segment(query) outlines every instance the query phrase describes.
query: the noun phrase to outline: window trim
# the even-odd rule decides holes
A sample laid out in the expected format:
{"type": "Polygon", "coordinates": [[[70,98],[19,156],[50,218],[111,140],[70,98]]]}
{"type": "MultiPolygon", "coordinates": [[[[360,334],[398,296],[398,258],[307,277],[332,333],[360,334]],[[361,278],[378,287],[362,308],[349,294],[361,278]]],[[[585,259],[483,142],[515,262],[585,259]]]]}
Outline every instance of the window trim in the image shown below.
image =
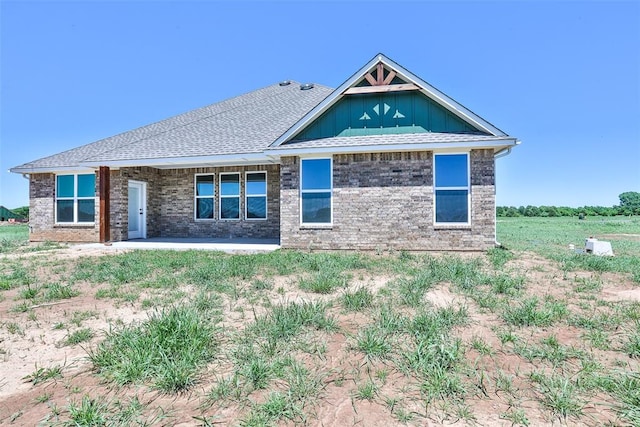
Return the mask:
{"type": "Polygon", "coordinates": [[[221,172],[217,175],[219,175],[218,187],[219,201],[218,219],[221,221],[239,221],[242,219],[241,210],[241,199],[242,191],[241,172],[221,172]],[[222,198],[238,198],[238,218],[222,218],[222,198]],[[238,195],[222,195],[222,175],[237,175],[238,179],[238,195]]]}
{"type": "Polygon", "coordinates": [[[194,176],[194,207],[193,216],[195,221],[215,221],[216,219],[215,212],[216,214],[215,204],[217,196],[216,195],[216,186],[215,173],[196,173],[194,176]],[[201,196],[197,196],[197,178],[200,176],[212,176],[213,178],[212,185],[213,183],[213,195],[201,196]],[[212,218],[198,218],[197,215],[197,207],[198,199],[202,198],[211,198],[213,201],[213,214],[212,218]]]}
{"type": "Polygon", "coordinates": [[[247,221],[266,221],[268,218],[268,176],[267,171],[245,171],[244,199],[245,199],[244,219],[247,221]],[[265,218],[249,218],[248,213],[248,197],[264,197],[265,201],[265,218]],[[265,190],[264,194],[249,194],[247,190],[248,186],[247,185],[249,181],[247,177],[250,174],[264,174],[265,190]]]}
{"type": "Polygon", "coordinates": [[[433,225],[439,227],[467,227],[471,225],[471,167],[470,169],[471,154],[468,150],[463,152],[434,153],[433,158],[433,225]],[[465,190],[467,193],[467,222],[437,222],[437,201],[436,192],[439,190],[465,190]],[[437,172],[436,161],[436,157],[441,156],[448,156],[451,155],[466,155],[467,181],[467,186],[439,187],[437,185],[436,176],[437,172]]]}
{"type": "Polygon", "coordinates": [[[299,186],[299,208],[300,226],[307,228],[328,228],[333,226],[333,170],[333,156],[327,157],[301,157],[300,160],[299,171],[300,175],[299,186]],[[328,189],[303,190],[302,186],[303,180],[303,162],[307,160],[329,160],[330,170],[330,185],[328,189]],[[328,193],[330,194],[330,222],[303,222],[303,193],[328,193]]]}
{"type": "Polygon", "coordinates": [[[71,173],[65,173],[55,174],[54,181],[54,225],[77,225],[84,226],[82,225],[90,226],[96,224],[95,218],[96,206],[96,187],[95,189],[96,181],[95,172],[75,172],[71,173]],[[81,197],[78,196],[78,175],[94,175],[94,195],[81,197]],[[93,200],[94,204],[94,221],[78,221],[78,202],[82,200],[93,200]],[[74,180],[73,185],[73,197],[58,197],[58,176],[73,176],[74,180]],[[73,221],[66,221],[62,222],[58,221],[58,201],[73,201],[73,221]]]}

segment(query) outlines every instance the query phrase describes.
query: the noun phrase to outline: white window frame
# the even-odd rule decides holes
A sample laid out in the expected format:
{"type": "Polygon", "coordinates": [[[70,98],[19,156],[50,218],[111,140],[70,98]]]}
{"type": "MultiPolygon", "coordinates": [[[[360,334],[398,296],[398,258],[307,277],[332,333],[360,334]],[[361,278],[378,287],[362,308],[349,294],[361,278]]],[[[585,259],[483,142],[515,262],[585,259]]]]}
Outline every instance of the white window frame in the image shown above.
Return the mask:
{"type": "Polygon", "coordinates": [[[75,172],[71,173],[64,173],[56,174],[54,180],[54,191],[55,195],[54,202],[54,221],[56,225],[95,225],[95,210],[96,196],[95,183],[96,181],[95,176],[95,172],[75,172]],[[94,196],[84,197],[78,197],[78,175],[94,175],[94,196]],[[86,221],[78,222],[78,200],[94,200],[94,221],[86,221]],[[74,177],[73,192],[73,197],[58,197],[58,177],[63,176],[72,176],[74,177]],[[68,201],[73,200],[73,221],[71,222],[67,221],[63,222],[58,221],[58,201],[68,201]]]}
{"type": "Polygon", "coordinates": [[[300,160],[299,171],[300,175],[299,188],[299,207],[300,225],[306,227],[313,227],[320,228],[333,227],[333,156],[329,157],[301,157],[300,160]],[[330,185],[329,189],[313,190],[302,190],[303,176],[303,162],[307,160],[329,160],[330,164],[330,185]],[[303,222],[303,212],[302,208],[303,200],[303,193],[326,193],[330,192],[330,221],[322,223],[316,222],[303,222]]]}
{"type": "Polygon", "coordinates": [[[215,173],[196,173],[194,179],[194,213],[193,213],[195,221],[212,221],[216,220],[215,214],[216,212],[215,208],[216,196],[216,188],[215,173]],[[213,186],[213,195],[201,196],[197,196],[197,178],[200,176],[210,176],[214,179],[212,180],[213,186]],[[198,199],[205,199],[208,198],[213,199],[214,206],[213,207],[213,218],[198,218],[197,214],[198,212],[198,199]]]}
{"type": "Polygon", "coordinates": [[[218,189],[219,199],[219,214],[218,218],[222,221],[241,221],[241,197],[242,191],[241,172],[220,172],[219,175],[218,189]],[[222,218],[222,198],[238,198],[238,218],[222,218]],[[222,176],[226,175],[236,175],[238,178],[238,195],[222,195],[222,176]]]}
{"type": "Polygon", "coordinates": [[[268,178],[267,171],[245,171],[245,183],[244,187],[245,193],[245,215],[244,217],[246,221],[264,221],[268,219],[268,199],[267,195],[268,191],[268,178]],[[249,218],[248,213],[248,197],[264,197],[265,201],[265,218],[249,218]],[[248,178],[246,177],[250,174],[263,174],[265,183],[265,190],[264,194],[249,194],[247,190],[248,178]]]}
{"type": "Polygon", "coordinates": [[[470,167],[471,153],[467,151],[463,152],[434,153],[433,158],[433,217],[434,225],[439,226],[470,226],[471,222],[471,172],[470,167]],[[439,190],[463,190],[467,191],[467,222],[438,222],[436,213],[437,211],[437,201],[436,192],[439,190]],[[450,155],[466,155],[467,179],[467,186],[440,187],[436,186],[436,180],[437,166],[436,157],[443,156],[447,156],[450,155]]]}

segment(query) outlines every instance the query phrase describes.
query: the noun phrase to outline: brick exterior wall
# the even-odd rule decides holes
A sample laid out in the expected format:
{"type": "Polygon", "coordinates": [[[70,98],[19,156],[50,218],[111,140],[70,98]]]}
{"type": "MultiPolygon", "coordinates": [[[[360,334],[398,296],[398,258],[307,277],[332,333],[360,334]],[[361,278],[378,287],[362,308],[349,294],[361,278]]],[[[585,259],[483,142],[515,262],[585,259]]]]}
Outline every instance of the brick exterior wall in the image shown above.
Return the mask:
{"type": "MultiPolygon", "coordinates": [[[[154,168],[124,168],[110,172],[110,228],[112,241],[126,240],[128,227],[128,180],[147,182],[147,237],[195,237],[228,238],[233,237],[280,238],[283,247],[306,249],[353,249],[366,250],[389,249],[424,250],[482,250],[493,246],[495,241],[495,164],[492,150],[472,150],[470,158],[471,180],[471,226],[434,226],[433,152],[346,154],[333,156],[333,225],[329,228],[300,226],[299,176],[300,160],[296,157],[283,157],[280,165],[159,170],[154,168]],[[213,173],[216,181],[215,218],[219,216],[219,176],[220,172],[239,172],[241,185],[241,220],[195,220],[194,215],[194,183],[196,174],[213,173]],[[267,171],[268,220],[264,221],[244,221],[244,184],[246,171],[267,171]]],[[[89,225],[55,225],[55,176],[51,174],[32,174],[30,182],[30,241],[98,242],[99,238],[99,198],[96,196],[96,223],[89,225]]],[[[96,175],[96,190],[100,184],[96,175]]]]}
{"type": "Polygon", "coordinates": [[[431,152],[385,153],[333,155],[333,224],[330,228],[300,226],[299,178],[300,160],[296,157],[282,157],[281,162],[281,245],[286,248],[315,249],[361,249],[365,250],[384,249],[429,250],[483,250],[495,245],[495,187],[493,150],[473,150],[470,157],[471,169],[471,226],[434,226],[433,156],[431,152]]]}
{"type": "MultiPolygon", "coordinates": [[[[280,230],[280,165],[261,165],[257,166],[179,169],[163,170],[147,167],[125,168],[110,171],[110,241],[128,240],[128,187],[129,179],[147,183],[147,206],[146,217],[147,237],[235,238],[239,237],[279,239],[280,230]],[[245,198],[245,172],[267,171],[267,220],[244,220],[245,198]],[[241,220],[218,220],[219,198],[219,176],[221,172],[240,172],[241,195],[240,200],[241,220]],[[215,220],[196,220],[194,213],[194,188],[195,174],[214,174],[216,185],[215,220]]],[[[88,225],[55,225],[55,174],[32,174],[30,182],[30,209],[31,241],[99,242],[99,197],[96,197],[96,223],[88,225]]],[[[98,176],[96,176],[96,192],[99,187],[98,176]]]]}
{"type": "Polygon", "coordinates": [[[280,234],[280,208],[279,185],[280,170],[279,165],[257,165],[255,166],[181,169],[165,170],[160,171],[162,186],[161,191],[157,198],[159,203],[157,215],[149,221],[158,221],[154,228],[160,237],[170,237],[259,238],[278,239],[280,234]],[[245,172],[256,172],[266,170],[267,180],[267,220],[245,220],[245,172]],[[240,173],[240,220],[219,220],[219,181],[220,173],[235,172],[240,173]],[[196,174],[210,174],[213,173],[215,181],[215,220],[195,220],[194,186],[196,174]]]}
{"type": "MultiPolygon", "coordinates": [[[[30,203],[29,222],[30,230],[29,241],[91,242],[95,242],[99,240],[99,225],[97,220],[99,217],[99,201],[97,197],[95,206],[96,224],[68,224],[55,225],[55,174],[45,173],[47,174],[31,174],[29,190],[30,196],[30,203]]],[[[96,189],[99,188],[98,176],[96,174],[96,189]]]]}

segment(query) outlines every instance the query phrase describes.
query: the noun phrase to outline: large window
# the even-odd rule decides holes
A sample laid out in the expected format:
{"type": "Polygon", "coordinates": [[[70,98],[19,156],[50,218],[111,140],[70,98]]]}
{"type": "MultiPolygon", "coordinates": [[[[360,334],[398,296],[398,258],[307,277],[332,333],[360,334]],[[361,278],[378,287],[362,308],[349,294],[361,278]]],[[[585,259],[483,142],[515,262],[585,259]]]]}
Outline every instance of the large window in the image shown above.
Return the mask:
{"type": "Polygon", "coordinates": [[[332,224],[332,159],[323,158],[321,159],[301,159],[301,200],[302,224],[332,224]]]}
{"type": "Polygon", "coordinates": [[[469,224],[469,154],[464,154],[435,154],[434,159],[435,165],[434,169],[435,179],[435,222],[442,224],[452,223],[459,224],[469,224]]]}
{"type": "Polygon", "coordinates": [[[247,172],[245,182],[245,218],[248,220],[252,220],[267,219],[267,191],[266,172],[247,172]]]}
{"type": "Polygon", "coordinates": [[[56,175],[56,223],[93,223],[95,220],[95,174],[69,174],[69,175],[56,175]]]}
{"type": "Polygon", "coordinates": [[[220,175],[220,219],[240,219],[240,173],[225,173],[220,175]]]}
{"type": "Polygon", "coordinates": [[[210,174],[205,175],[196,175],[195,182],[195,219],[214,219],[215,186],[214,175],[210,174]]]}

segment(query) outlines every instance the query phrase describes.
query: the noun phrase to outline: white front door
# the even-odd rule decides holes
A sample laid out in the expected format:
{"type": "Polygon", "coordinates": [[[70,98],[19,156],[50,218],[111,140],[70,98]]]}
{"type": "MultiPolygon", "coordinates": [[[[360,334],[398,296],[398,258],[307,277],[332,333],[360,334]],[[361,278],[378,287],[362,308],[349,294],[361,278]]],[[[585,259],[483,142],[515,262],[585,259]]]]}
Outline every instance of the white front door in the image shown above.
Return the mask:
{"type": "Polygon", "coordinates": [[[128,239],[146,238],[146,182],[129,181],[128,186],[128,239]]]}

